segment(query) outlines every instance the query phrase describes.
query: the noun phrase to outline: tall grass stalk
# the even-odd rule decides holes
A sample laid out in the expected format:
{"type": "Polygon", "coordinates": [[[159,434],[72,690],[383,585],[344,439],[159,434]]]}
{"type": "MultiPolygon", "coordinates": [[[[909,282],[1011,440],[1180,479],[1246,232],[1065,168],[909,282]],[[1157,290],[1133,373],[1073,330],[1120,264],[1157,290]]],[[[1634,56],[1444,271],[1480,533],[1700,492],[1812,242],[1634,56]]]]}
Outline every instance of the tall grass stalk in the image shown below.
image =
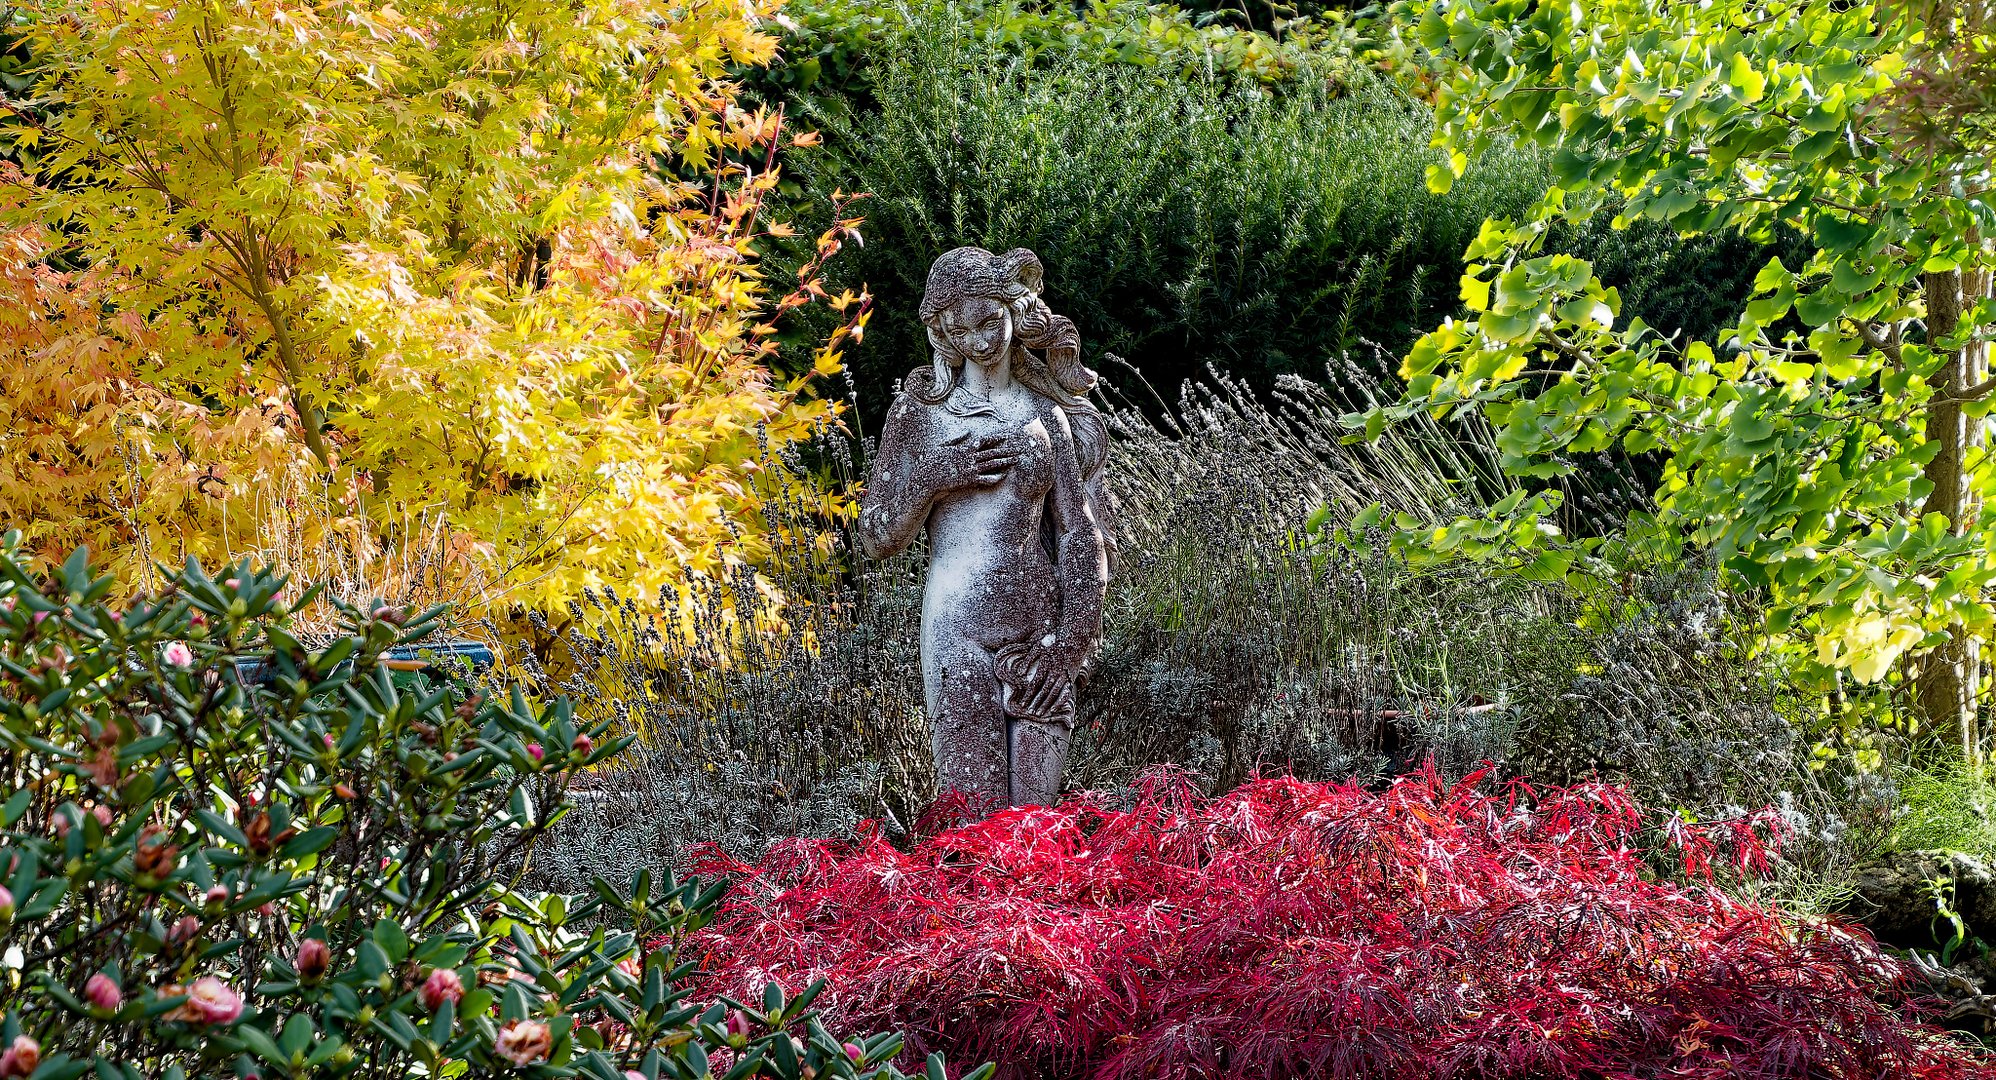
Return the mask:
{"type": "Polygon", "coordinates": [[[1923,763],[1911,763],[1895,771],[1897,805],[1891,832],[1892,846],[1904,850],[1939,850],[1960,851],[1986,859],[1996,859],[1996,779],[1989,766],[1977,766],[1953,758],[1923,763]]]}
{"type": "Polygon", "coordinates": [[[338,633],[340,602],[370,609],[377,601],[399,608],[419,610],[446,604],[449,634],[491,637],[470,616],[501,606],[507,587],[486,571],[476,536],[450,528],[442,506],[409,508],[393,527],[385,527],[359,505],[364,496],[327,487],[304,497],[254,495],[247,508],[254,520],[255,547],[228,552],[231,563],[245,558],[289,578],[283,595],[291,603],[313,586],[323,586],[317,597],[294,614],[291,630],[312,641],[338,633]]]}

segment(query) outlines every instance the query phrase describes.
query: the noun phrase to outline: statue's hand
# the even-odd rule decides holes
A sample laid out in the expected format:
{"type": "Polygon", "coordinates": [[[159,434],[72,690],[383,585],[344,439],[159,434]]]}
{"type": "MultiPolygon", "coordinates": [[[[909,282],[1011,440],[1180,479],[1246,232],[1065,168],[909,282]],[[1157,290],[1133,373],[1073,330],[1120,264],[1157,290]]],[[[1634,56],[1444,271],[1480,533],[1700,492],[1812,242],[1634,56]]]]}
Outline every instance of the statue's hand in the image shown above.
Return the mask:
{"type": "Polygon", "coordinates": [[[985,435],[957,443],[944,445],[925,458],[922,464],[924,478],[935,491],[948,491],[971,487],[989,487],[1001,481],[1008,469],[1018,461],[1019,454],[1006,437],[999,435],[985,435]]]}
{"type": "Polygon", "coordinates": [[[1011,715],[1038,720],[1071,720],[1074,712],[1074,679],[1080,662],[1070,649],[1060,644],[1048,645],[1037,643],[1006,647],[998,656],[998,677],[1007,685],[1008,695],[1007,710],[1011,715]]]}

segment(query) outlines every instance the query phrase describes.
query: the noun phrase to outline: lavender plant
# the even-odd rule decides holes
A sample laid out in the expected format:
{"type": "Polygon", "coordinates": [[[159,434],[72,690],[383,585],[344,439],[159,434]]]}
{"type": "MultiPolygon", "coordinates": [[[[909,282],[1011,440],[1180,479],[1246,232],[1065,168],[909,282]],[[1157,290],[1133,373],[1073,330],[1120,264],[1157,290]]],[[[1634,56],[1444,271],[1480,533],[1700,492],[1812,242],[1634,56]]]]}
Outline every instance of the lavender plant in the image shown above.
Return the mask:
{"type": "Polygon", "coordinates": [[[1117,408],[1115,476],[1125,563],[1110,601],[1108,643],[1093,685],[1073,783],[1103,786],[1134,777],[1148,762],[1177,761],[1202,771],[1219,790],[1271,768],[1313,778],[1395,772],[1425,759],[1458,776],[1486,761],[1541,782],[1573,783],[1605,775],[1692,817],[1729,816],[1770,804],[1784,812],[1792,833],[1790,883],[1836,879],[1857,848],[1876,841],[1890,786],[1818,755],[1803,714],[1760,643],[1758,611],[1696,552],[1657,549],[1644,539],[1644,488],[1624,465],[1602,458],[1561,491],[1563,532],[1602,539],[1584,571],[1548,581],[1461,558],[1418,567],[1337,529],[1373,503],[1431,526],[1478,514],[1516,491],[1496,467],[1490,433],[1473,422],[1454,428],[1421,414],[1372,442],[1356,441],[1339,418],[1365,399],[1391,400],[1360,368],[1340,362],[1328,387],[1288,377],[1270,403],[1216,372],[1208,384],[1187,386],[1172,410],[1117,408]]]}
{"type": "MultiPolygon", "coordinates": [[[[1572,603],[1553,587],[1463,566],[1416,574],[1385,554],[1332,543],[1327,525],[1349,521],[1372,503],[1439,524],[1510,493],[1484,431],[1420,421],[1356,443],[1336,418],[1352,404],[1343,395],[1294,376],[1280,380],[1272,403],[1216,371],[1205,384],[1186,384],[1175,407],[1140,409],[1125,399],[1112,412],[1123,565],[1111,600],[1110,633],[1087,703],[1089,721],[1075,769],[1078,782],[1115,783],[1136,775],[1149,762],[1176,760],[1227,788],[1258,771],[1277,769],[1315,777],[1378,773],[1429,755],[1460,772],[1487,758],[1500,758],[1536,673],[1570,665],[1572,603]]],[[[1332,381],[1362,396],[1373,381],[1345,357],[1332,381]]]]}
{"type": "Polygon", "coordinates": [[[919,549],[879,563],[859,559],[836,494],[851,489],[861,449],[841,429],[825,428],[809,443],[763,458],[766,474],[787,478],[764,504],[772,555],[755,565],[735,565],[724,576],[697,578],[685,595],[661,595],[655,608],[605,590],[584,595],[561,638],[565,671],[520,650],[531,681],[575,697],[581,710],[635,736],[634,748],[596,774],[566,827],[589,842],[561,845],[562,856],[539,868],[552,880],[587,880],[591,874],[638,865],[678,864],[694,844],[713,842],[732,852],[758,853],[777,837],[842,835],[871,817],[900,832],[936,794],[923,709],[918,640],[923,555],[919,549]]]}

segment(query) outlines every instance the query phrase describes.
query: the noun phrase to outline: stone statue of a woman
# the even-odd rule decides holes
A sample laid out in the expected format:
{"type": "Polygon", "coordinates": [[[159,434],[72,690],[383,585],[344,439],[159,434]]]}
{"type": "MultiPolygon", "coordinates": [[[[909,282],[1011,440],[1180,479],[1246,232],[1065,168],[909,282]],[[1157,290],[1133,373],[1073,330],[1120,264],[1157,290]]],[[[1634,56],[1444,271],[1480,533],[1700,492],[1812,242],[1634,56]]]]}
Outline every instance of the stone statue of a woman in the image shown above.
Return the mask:
{"type": "Polygon", "coordinates": [[[966,246],[945,253],[932,266],[920,310],[933,350],[932,364],[911,373],[889,412],[862,501],[858,532],[863,553],[880,559],[905,549],[926,525],[929,561],[922,618],[921,657],[938,777],[942,786],[992,804],[1049,804],[1057,797],[1075,715],[1075,684],[1099,640],[1110,549],[1102,474],[1107,455],[1107,425],[1085,398],[1096,377],[1080,363],[1078,334],[1069,319],[1052,313],[1039,296],[1043,273],[1038,257],[1022,249],[1002,255],[966,246]]]}

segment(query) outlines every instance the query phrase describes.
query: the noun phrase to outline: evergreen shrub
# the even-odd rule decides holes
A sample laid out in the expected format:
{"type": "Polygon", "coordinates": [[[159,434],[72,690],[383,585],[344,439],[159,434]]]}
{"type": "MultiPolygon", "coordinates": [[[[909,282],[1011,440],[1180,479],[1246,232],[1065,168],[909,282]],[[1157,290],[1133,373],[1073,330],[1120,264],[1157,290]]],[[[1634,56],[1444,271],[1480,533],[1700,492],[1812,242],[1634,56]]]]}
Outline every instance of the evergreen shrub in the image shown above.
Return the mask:
{"type": "Polygon", "coordinates": [[[688,996],[695,971],[675,944],[713,919],[720,884],[639,873],[625,891],[598,880],[588,896],[529,896],[512,887],[521,862],[564,811],[572,778],[624,748],[601,724],[579,725],[565,700],[541,708],[458,677],[392,676],[383,652],[425,638],[439,613],[348,609],[344,633],[312,649],[287,632],[281,580],[242,563],[213,579],[191,562],[159,592],[116,609],[103,603],[114,582],[95,575],[81,549],[47,580],[30,574],[13,533],[0,548],[0,789],[0,1002],[0,1078],[11,1080],[364,1077],[497,1075],[608,1080],[897,1077],[898,1037],[841,1040],[808,1011],[815,990],[753,992],[750,1006],[688,996]]]}

